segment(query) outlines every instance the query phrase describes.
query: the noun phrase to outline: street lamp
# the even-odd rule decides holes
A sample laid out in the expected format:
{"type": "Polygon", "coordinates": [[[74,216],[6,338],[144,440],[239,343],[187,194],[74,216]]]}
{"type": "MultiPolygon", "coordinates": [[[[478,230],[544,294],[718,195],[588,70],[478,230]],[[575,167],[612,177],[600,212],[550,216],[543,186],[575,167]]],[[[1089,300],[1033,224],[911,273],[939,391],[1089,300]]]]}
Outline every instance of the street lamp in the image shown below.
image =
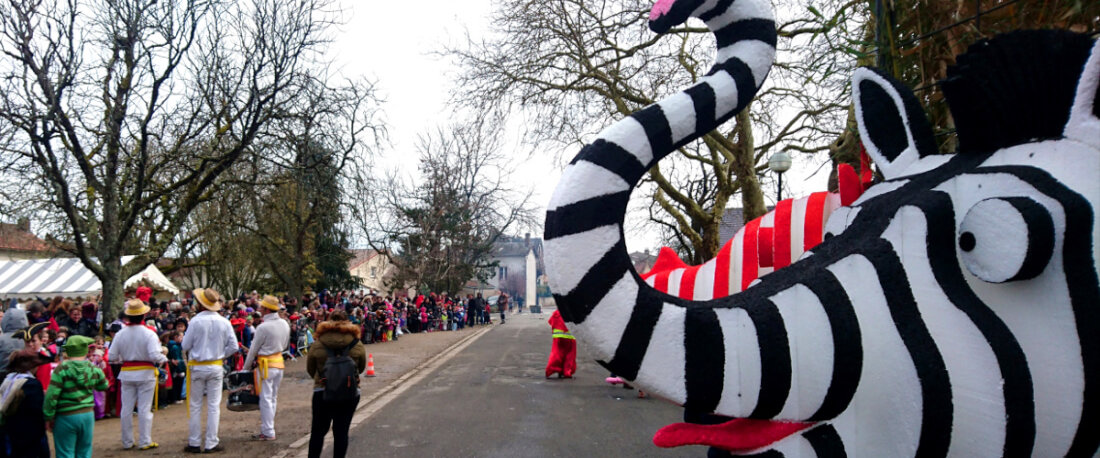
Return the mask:
{"type": "Polygon", "coordinates": [[[771,156],[768,161],[768,165],[771,170],[777,173],[778,177],[777,196],[777,203],[782,200],[782,177],[783,173],[789,170],[791,166],[791,157],[784,152],[780,151],[771,156]]]}

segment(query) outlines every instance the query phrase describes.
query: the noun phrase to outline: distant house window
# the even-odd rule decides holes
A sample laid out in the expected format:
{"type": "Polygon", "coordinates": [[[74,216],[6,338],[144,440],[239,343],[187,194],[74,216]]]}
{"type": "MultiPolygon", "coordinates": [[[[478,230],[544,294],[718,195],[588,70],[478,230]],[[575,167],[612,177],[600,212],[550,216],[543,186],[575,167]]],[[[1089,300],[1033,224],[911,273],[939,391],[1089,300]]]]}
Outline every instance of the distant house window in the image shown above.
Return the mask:
{"type": "Polygon", "coordinates": [[[507,278],[507,267],[503,266],[499,268],[499,276],[498,274],[499,279],[504,280],[507,278]]]}
{"type": "Polygon", "coordinates": [[[372,266],[371,268],[370,266],[370,278],[376,278],[377,276],[377,267],[372,266]]]}

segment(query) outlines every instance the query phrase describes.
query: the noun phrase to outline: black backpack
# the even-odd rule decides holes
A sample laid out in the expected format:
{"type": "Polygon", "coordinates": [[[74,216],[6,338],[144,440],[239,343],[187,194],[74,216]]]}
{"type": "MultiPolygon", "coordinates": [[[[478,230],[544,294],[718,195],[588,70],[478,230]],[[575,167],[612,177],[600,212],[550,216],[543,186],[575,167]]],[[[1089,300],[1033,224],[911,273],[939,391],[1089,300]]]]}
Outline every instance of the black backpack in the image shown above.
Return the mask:
{"type": "Polygon", "coordinates": [[[328,401],[346,401],[354,399],[358,396],[359,375],[356,364],[349,355],[351,350],[358,342],[354,341],[340,352],[325,347],[328,356],[321,372],[324,385],[323,400],[328,401]]]}

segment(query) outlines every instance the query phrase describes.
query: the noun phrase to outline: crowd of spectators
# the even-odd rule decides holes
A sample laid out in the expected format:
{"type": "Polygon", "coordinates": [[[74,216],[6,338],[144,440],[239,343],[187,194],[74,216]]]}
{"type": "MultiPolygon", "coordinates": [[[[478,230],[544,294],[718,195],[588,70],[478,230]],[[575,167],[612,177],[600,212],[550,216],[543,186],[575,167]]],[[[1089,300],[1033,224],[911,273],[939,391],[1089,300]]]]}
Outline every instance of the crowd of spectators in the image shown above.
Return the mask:
{"type": "MultiPolygon", "coordinates": [[[[492,324],[492,304],[480,294],[456,295],[431,293],[414,297],[385,296],[362,290],[333,292],[325,291],[300,297],[283,296],[280,314],[291,325],[291,344],[286,353],[291,359],[301,356],[312,343],[317,324],[328,319],[330,314],[338,310],[347,314],[351,323],[359,327],[364,345],[397,340],[403,334],[457,330],[472,326],[492,324]]],[[[42,343],[38,351],[48,363],[39,367],[39,381],[47,387],[51,368],[59,362],[61,348],[69,336],[80,335],[95,339],[89,360],[103,367],[111,380],[111,368],[103,362],[112,337],[124,324],[120,316],[105,321],[97,301],[78,302],[62,297],[32,301],[20,311],[22,320],[11,320],[10,327],[18,328],[35,325],[36,338],[42,343]]],[[[152,307],[145,324],[156,331],[168,352],[169,366],[162,378],[161,406],[177,402],[183,398],[182,385],[186,367],[180,344],[189,319],[198,311],[190,298],[162,301],[152,300],[151,290],[139,288],[137,295],[152,307]]],[[[230,321],[242,350],[229,363],[229,370],[240,370],[256,326],[260,324],[261,316],[258,310],[259,293],[254,291],[229,301],[220,313],[230,321]]],[[[0,370],[6,365],[9,354],[23,347],[14,344],[6,349],[0,341],[0,370]]],[[[517,301],[509,301],[506,294],[501,294],[496,311],[503,313],[509,307],[515,307],[517,301]]],[[[105,401],[97,404],[97,419],[111,414],[111,406],[105,401]]],[[[16,331],[3,326],[4,332],[16,331]]]]}
{"type": "MultiPolygon", "coordinates": [[[[291,341],[284,355],[292,359],[303,356],[312,343],[318,324],[329,320],[335,314],[348,317],[351,324],[359,328],[362,344],[372,344],[395,341],[404,334],[461,330],[468,327],[492,324],[493,304],[480,294],[456,295],[431,293],[408,297],[383,296],[366,290],[330,292],[325,291],[300,297],[282,296],[280,315],[290,323],[291,341]]],[[[108,382],[108,390],[94,393],[94,419],[118,415],[116,374],[121,370],[107,363],[111,339],[124,326],[123,315],[106,318],[97,300],[77,301],[58,296],[50,300],[40,298],[19,307],[12,303],[0,309],[0,379],[5,379],[8,373],[30,369],[27,374],[43,392],[48,390],[52,372],[62,360],[62,349],[71,336],[83,336],[95,341],[88,347],[87,362],[101,369],[108,382]],[[18,360],[18,367],[8,367],[10,360],[18,360]],[[15,353],[21,354],[21,358],[10,358],[15,353]]],[[[162,301],[153,300],[151,288],[141,287],[135,293],[136,297],[148,303],[151,309],[144,324],[159,335],[169,361],[159,377],[158,402],[160,408],[183,401],[186,367],[180,342],[191,318],[200,311],[189,297],[162,301]]],[[[241,370],[256,327],[262,322],[258,309],[261,295],[254,291],[228,301],[220,313],[230,321],[241,350],[225,362],[227,371],[241,370]]],[[[495,304],[502,320],[509,308],[521,308],[521,301],[509,301],[507,294],[501,294],[495,304]]],[[[5,449],[12,450],[11,436],[5,433],[5,449]]],[[[37,443],[27,443],[28,450],[42,450],[37,443]]],[[[37,438],[37,432],[31,432],[24,437],[37,438]]]]}

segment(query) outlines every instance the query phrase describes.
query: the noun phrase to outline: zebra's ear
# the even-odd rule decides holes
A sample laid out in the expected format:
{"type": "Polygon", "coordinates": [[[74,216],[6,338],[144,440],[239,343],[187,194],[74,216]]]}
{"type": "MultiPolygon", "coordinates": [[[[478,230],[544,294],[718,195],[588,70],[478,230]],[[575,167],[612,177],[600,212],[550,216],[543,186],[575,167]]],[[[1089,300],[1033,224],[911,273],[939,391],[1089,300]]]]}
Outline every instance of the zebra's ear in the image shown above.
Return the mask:
{"type": "Polygon", "coordinates": [[[913,93],[898,82],[874,69],[864,67],[856,70],[852,78],[853,95],[858,126],[862,141],[868,153],[887,179],[897,178],[906,175],[906,169],[922,157],[936,153],[936,149],[931,127],[913,93]]]}
{"type": "Polygon", "coordinates": [[[1084,67],[1077,85],[1074,101],[1069,118],[1064,131],[1064,137],[1075,140],[1100,148],[1100,40],[1094,40],[1090,55],[1084,67]]]}

